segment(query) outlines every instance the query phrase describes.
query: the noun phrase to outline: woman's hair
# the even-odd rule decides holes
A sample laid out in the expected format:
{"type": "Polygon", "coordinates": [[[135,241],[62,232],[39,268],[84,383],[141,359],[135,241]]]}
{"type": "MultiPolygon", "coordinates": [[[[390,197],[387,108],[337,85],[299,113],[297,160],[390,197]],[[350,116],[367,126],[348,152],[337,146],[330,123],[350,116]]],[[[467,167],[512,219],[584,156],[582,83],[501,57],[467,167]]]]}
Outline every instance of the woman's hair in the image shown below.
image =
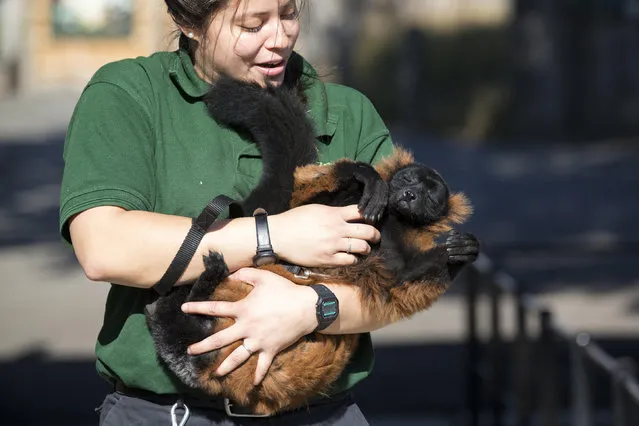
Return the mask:
{"type": "MultiPolygon", "coordinates": [[[[165,0],[170,15],[174,21],[178,26],[192,30],[200,34],[205,34],[206,30],[217,13],[228,5],[229,0],[165,0]]],[[[192,57],[195,46],[191,40],[185,35],[180,32],[179,41],[179,47],[187,51],[192,57]]],[[[304,8],[304,0],[297,0],[300,11],[304,8]]]]}

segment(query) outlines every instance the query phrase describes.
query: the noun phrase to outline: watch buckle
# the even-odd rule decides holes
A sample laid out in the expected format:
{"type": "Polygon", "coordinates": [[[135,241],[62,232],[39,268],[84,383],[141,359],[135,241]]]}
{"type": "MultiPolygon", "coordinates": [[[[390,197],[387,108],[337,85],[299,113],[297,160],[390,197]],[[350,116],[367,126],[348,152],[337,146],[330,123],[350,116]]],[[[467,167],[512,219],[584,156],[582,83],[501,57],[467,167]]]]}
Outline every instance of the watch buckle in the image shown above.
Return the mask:
{"type": "Polygon", "coordinates": [[[305,280],[309,279],[310,275],[310,271],[309,270],[305,268],[300,268],[302,269],[298,272],[294,274],[294,277],[299,279],[303,279],[305,280]]]}
{"type": "Polygon", "coordinates": [[[234,412],[233,413],[232,408],[234,404],[227,398],[224,398],[224,406],[226,414],[230,417],[238,417],[255,418],[259,418],[270,417],[270,415],[266,414],[239,413],[234,412]]]}

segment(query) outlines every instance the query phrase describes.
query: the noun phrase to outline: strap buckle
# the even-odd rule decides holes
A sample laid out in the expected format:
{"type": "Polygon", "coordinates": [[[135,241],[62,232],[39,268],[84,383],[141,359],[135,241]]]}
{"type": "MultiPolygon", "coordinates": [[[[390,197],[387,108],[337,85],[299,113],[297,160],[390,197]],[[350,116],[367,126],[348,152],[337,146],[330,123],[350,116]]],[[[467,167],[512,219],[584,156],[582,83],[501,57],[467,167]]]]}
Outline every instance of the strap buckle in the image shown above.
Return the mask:
{"type": "Polygon", "coordinates": [[[294,277],[298,279],[308,280],[310,277],[310,270],[305,268],[301,268],[300,266],[300,270],[295,273],[294,272],[294,277]]]}
{"type": "Polygon", "coordinates": [[[226,414],[230,417],[234,417],[257,418],[261,418],[270,417],[270,415],[268,414],[241,413],[234,412],[233,413],[232,408],[234,405],[228,398],[224,398],[224,406],[226,414]]]}

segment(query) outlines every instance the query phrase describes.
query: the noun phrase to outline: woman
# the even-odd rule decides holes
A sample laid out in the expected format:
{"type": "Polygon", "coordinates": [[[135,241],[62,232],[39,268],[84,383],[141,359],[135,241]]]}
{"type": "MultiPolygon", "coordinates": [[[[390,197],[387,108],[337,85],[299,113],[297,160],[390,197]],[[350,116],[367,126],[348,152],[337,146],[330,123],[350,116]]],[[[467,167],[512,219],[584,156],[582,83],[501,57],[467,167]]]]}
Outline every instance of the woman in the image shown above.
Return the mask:
{"type": "MultiPolygon", "coordinates": [[[[179,413],[190,424],[236,424],[216,400],[200,401],[158,362],[143,313],[153,286],[161,279],[189,231],[192,220],[215,195],[224,194],[241,200],[259,180],[261,168],[259,152],[252,142],[212,121],[201,99],[220,71],[236,78],[276,85],[291,84],[299,87],[315,126],[320,161],[328,163],[344,156],[371,163],[390,153],[392,146],[388,130],[367,98],[343,86],[322,83],[308,63],[293,51],[299,32],[299,5],[294,0],[166,0],[169,12],[181,31],[179,50],[107,64],[94,75],[81,96],[69,126],[64,152],[65,166],[61,195],[61,233],[73,246],[77,257],[89,280],[113,282],[107,301],[103,326],[96,345],[98,373],[115,385],[116,392],[107,396],[101,410],[101,424],[158,424],[179,413]]],[[[236,324],[188,348],[191,354],[200,354],[242,339],[244,343],[222,363],[217,373],[224,376],[254,354],[259,357],[256,384],[264,377],[275,354],[319,327],[316,315],[317,293],[308,287],[297,286],[277,275],[251,268],[256,250],[256,220],[251,217],[221,222],[205,234],[175,286],[193,281],[204,269],[202,256],[212,250],[221,252],[234,276],[255,286],[249,297],[237,303],[207,302],[185,304],[184,312],[233,317],[236,324]]],[[[267,217],[272,245],[280,259],[304,266],[338,266],[356,262],[356,255],[366,255],[381,236],[373,226],[354,222],[362,219],[356,206],[334,207],[310,205],[267,217]]],[[[357,407],[347,396],[350,388],[370,373],[373,356],[369,332],[384,325],[362,309],[356,289],[345,286],[328,286],[339,300],[340,314],[322,333],[364,333],[358,353],[335,386],[335,395],[305,409],[262,420],[269,424],[368,424],[357,407]]]]}

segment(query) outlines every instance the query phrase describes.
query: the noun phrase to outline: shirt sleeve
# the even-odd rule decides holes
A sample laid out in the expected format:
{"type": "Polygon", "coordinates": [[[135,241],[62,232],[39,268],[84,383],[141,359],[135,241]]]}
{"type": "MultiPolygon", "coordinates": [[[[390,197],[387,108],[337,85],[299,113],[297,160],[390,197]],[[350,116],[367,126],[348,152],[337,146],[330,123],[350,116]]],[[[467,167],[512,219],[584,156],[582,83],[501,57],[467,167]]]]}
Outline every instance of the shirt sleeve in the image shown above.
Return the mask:
{"type": "Polygon", "coordinates": [[[60,231],[63,238],[70,243],[68,221],[72,216],[87,209],[99,206],[118,206],[128,210],[152,210],[154,200],[155,136],[148,108],[133,94],[116,84],[105,82],[98,82],[89,85],[80,97],[69,126],[64,149],[64,168],[60,199],[60,231]]]}

